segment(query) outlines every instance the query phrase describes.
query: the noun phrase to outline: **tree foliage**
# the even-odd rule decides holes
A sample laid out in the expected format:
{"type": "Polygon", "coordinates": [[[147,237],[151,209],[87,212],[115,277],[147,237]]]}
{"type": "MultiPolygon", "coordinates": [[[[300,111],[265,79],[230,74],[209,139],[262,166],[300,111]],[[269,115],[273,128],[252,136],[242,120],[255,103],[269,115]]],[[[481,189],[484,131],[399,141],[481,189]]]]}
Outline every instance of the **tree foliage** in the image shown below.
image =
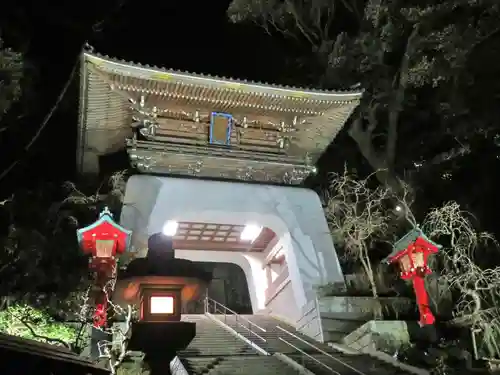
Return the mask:
{"type": "Polygon", "coordinates": [[[262,26],[270,33],[279,32],[297,41],[297,45],[306,46],[301,60],[307,73],[302,83],[310,83],[326,88],[347,88],[358,85],[365,90],[363,101],[348,130],[350,136],[383,183],[394,188],[400,188],[396,173],[402,176],[406,169],[420,167],[424,164],[434,165],[466,154],[472,138],[478,134],[483,137],[492,128],[491,118],[475,116],[466,94],[474,84],[474,78],[478,71],[471,71],[470,62],[482,45],[487,44],[500,34],[498,23],[500,4],[492,0],[415,1],[411,0],[311,0],[307,1],[287,0],[233,0],[227,13],[234,22],[252,21],[262,26]]]}
{"type": "Polygon", "coordinates": [[[104,184],[93,193],[89,194],[82,192],[72,183],[67,183],[62,187],[47,184],[36,191],[20,190],[2,206],[3,232],[0,238],[0,294],[6,307],[14,302],[21,302],[46,309],[52,314],[65,318],[71,318],[71,313],[78,309],[80,302],[79,295],[85,291],[89,283],[88,262],[87,258],[82,252],[77,243],[76,230],[95,221],[103,207],[108,205],[115,215],[119,215],[124,185],[124,173],[117,173],[109,179],[109,184],[104,184]]]}
{"type": "Polygon", "coordinates": [[[24,68],[24,62],[22,54],[16,52],[9,48],[4,47],[2,39],[0,39],[0,122],[11,107],[19,98],[21,94],[21,82],[23,78],[24,68]]]}
{"type": "MultiPolygon", "coordinates": [[[[1,214],[5,225],[0,241],[0,294],[1,298],[0,315],[0,332],[64,346],[79,354],[88,344],[88,331],[95,309],[92,298],[95,287],[89,272],[87,256],[83,254],[77,243],[76,230],[94,222],[103,208],[107,205],[115,216],[119,216],[126,182],[126,172],[117,172],[90,194],[68,181],[62,187],[47,184],[36,191],[27,190],[20,191],[3,203],[1,214]]],[[[113,339],[99,342],[100,357],[114,375],[128,354],[127,348],[132,320],[135,316],[131,306],[125,307],[114,305],[108,292],[113,290],[116,279],[112,278],[104,289],[110,305],[116,317],[121,316],[125,321],[123,326],[114,325],[105,331],[113,339]]]]}
{"type": "Polygon", "coordinates": [[[46,342],[54,345],[67,347],[73,350],[80,351],[85,339],[83,330],[69,324],[55,321],[52,317],[45,312],[27,305],[15,304],[0,312],[0,332],[11,335],[43,342],[46,342]]]}

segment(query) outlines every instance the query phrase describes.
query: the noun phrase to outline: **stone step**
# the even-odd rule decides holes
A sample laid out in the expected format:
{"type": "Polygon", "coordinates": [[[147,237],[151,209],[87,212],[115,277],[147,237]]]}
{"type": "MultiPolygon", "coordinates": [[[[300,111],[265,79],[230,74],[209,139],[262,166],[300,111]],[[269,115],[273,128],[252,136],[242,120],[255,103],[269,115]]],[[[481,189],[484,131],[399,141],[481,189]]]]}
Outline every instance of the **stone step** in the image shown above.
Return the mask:
{"type": "Polygon", "coordinates": [[[182,314],[181,316],[181,320],[184,321],[192,321],[205,320],[209,319],[203,314],[182,314]]]}
{"type": "Polygon", "coordinates": [[[181,317],[185,321],[196,321],[196,336],[186,349],[178,352],[179,357],[204,356],[211,356],[215,357],[219,356],[236,355],[240,354],[251,355],[256,353],[255,349],[242,340],[236,337],[209,318],[203,315],[190,315],[181,317]]]}
{"type": "Polygon", "coordinates": [[[178,353],[178,356],[184,358],[184,357],[201,356],[219,356],[223,357],[223,356],[246,355],[250,355],[255,354],[255,351],[244,349],[237,350],[224,348],[214,348],[210,349],[204,348],[199,349],[197,348],[189,348],[178,353]]]}
{"type": "Polygon", "coordinates": [[[178,356],[191,356],[195,355],[204,356],[222,356],[227,355],[250,354],[254,354],[257,352],[252,348],[246,344],[242,345],[238,343],[231,342],[227,342],[223,345],[214,342],[210,343],[204,343],[196,345],[196,344],[188,346],[187,348],[183,350],[178,352],[178,356]]]}
{"type": "MultiPolygon", "coordinates": [[[[315,374],[322,375],[331,375],[332,371],[317,362],[317,360],[341,375],[376,375],[380,374],[395,375],[409,374],[403,370],[367,355],[347,355],[336,351],[328,346],[315,341],[299,333],[292,327],[270,317],[250,315],[244,317],[267,330],[263,332],[255,327],[255,332],[267,341],[263,342],[245,329],[237,324],[236,317],[226,316],[225,319],[228,325],[240,334],[264,349],[272,353],[279,352],[284,353],[315,374]],[[331,355],[322,354],[302,341],[278,329],[278,325],[302,339],[312,344],[331,355]],[[312,358],[305,356],[282,341],[280,337],[309,354],[312,358]]],[[[186,349],[178,353],[179,357],[190,375],[280,375],[297,374],[296,370],[272,356],[265,356],[261,355],[242,340],[233,335],[208,317],[203,315],[182,316],[182,320],[196,322],[197,328],[197,335],[186,349]]],[[[241,318],[239,322],[246,323],[241,318]]]]}
{"type": "Polygon", "coordinates": [[[217,358],[218,357],[204,358],[186,358],[182,359],[184,366],[190,375],[200,375],[204,374],[211,375],[288,375],[299,374],[296,370],[276,358],[269,356],[253,355],[255,356],[244,356],[217,358]]]}
{"type": "MultiPolygon", "coordinates": [[[[257,319],[261,324],[258,325],[267,331],[263,332],[255,327],[252,330],[265,340],[265,342],[258,337],[239,325],[235,317],[226,317],[226,323],[237,332],[263,349],[271,353],[279,352],[284,353],[292,353],[296,352],[296,349],[282,341],[280,338],[281,337],[298,348],[307,352],[311,351],[315,352],[317,351],[305,343],[283,332],[276,327],[280,322],[270,318],[253,319],[252,316],[245,316],[251,321],[257,324],[257,319]]],[[[295,334],[297,332],[291,327],[283,327],[295,334]]],[[[313,345],[317,344],[315,341],[313,345]]],[[[328,346],[326,349],[329,350],[328,346]]]]}
{"type": "MultiPolygon", "coordinates": [[[[343,375],[377,375],[381,374],[394,375],[408,375],[408,372],[384,362],[375,359],[366,355],[347,356],[341,358],[335,357],[335,359],[325,355],[313,354],[310,356],[343,375]]],[[[318,363],[312,359],[299,354],[293,354],[288,356],[315,374],[322,375],[331,375],[331,371],[318,363]]]]}
{"type": "Polygon", "coordinates": [[[180,359],[188,374],[192,375],[196,375],[206,373],[213,368],[221,361],[221,357],[182,357],[180,359]]]}
{"type": "MultiPolygon", "coordinates": [[[[294,328],[278,320],[268,316],[258,315],[244,315],[245,318],[265,329],[267,331],[262,333],[259,329],[254,330],[262,337],[268,341],[267,345],[272,347],[274,346],[278,346],[282,349],[287,347],[286,352],[295,351],[292,347],[283,342],[280,338],[281,338],[302,350],[308,352],[317,350],[310,346],[313,345],[328,353],[332,352],[337,353],[331,349],[328,345],[319,342],[299,332],[294,328]],[[301,339],[298,339],[277,328],[279,326],[301,339]]],[[[240,327],[239,333],[247,330],[240,327]]],[[[256,338],[255,343],[259,342],[256,338]]],[[[248,332],[245,337],[249,334],[248,332]]]]}
{"type": "Polygon", "coordinates": [[[279,352],[287,355],[300,363],[306,358],[307,368],[315,373],[324,374],[330,374],[332,372],[312,359],[308,358],[291,346],[282,341],[281,338],[328,366],[344,375],[360,375],[364,374],[369,375],[381,373],[394,375],[407,374],[409,373],[393,365],[367,355],[348,355],[337,351],[325,344],[316,341],[298,332],[292,327],[273,318],[268,316],[256,315],[246,315],[245,318],[265,329],[266,333],[256,329],[255,330],[258,334],[266,340],[266,343],[252,336],[248,331],[237,325],[234,317],[227,317],[226,320],[230,326],[243,336],[249,339],[262,348],[270,353],[274,353],[279,352]],[[276,327],[280,326],[299,338],[294,337],[276,327]],[[329,354],[327,355],[323,354],[314,348],[315,347],[329,354]],[[313,347],[306,343],[312,343],[313,347]]]}

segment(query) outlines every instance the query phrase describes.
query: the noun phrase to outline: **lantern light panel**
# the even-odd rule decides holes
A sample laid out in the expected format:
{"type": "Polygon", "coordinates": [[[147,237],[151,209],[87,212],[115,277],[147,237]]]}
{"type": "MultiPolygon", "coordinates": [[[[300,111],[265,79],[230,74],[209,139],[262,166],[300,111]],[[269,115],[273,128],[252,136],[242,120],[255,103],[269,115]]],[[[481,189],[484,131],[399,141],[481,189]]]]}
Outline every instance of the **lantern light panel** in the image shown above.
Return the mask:
{"type": "Polygon", "coordinates": [[[150,314],[174,314],[174,296],[150,296],[150,314]]]}
{"type": "Polygon", "coordinates": [[[95,242],[96,253],[95,256],[99,258],[110,258],[113,256],[113,252],[115,245],[116,241],[112,239],[110,240],[102,240],[96,239],[95,242]]]}
{"type": "Polygon", "coordinates": [[[429,250],[420,246],[410,246],[407,250],[403,252],[397,260],[401,269],[401,276],[403,279],[410,278],[418,272],[424,274],[428,274],[431,272],[429,267],[427,265],[427,261],[429,250]]]}
{"type": "Polygon", "coordinates": [[[156,285],[141,285],[140,320],[147,322],[157,322],[180,321],[181,317],[182,301],[181,296],[182,286],[165,286],[160,284],[156,285]]]}

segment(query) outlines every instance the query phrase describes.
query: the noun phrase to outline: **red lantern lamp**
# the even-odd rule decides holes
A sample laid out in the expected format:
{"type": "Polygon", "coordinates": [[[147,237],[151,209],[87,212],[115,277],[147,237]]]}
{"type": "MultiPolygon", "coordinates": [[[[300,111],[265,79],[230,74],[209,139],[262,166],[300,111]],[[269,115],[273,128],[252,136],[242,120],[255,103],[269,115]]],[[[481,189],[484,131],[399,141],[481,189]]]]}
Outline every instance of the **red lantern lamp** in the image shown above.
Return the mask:
{"type": "Polygon", "coordinates": [[[91,255],[91,268],[96,270],[104,268],[109,269],[116,263],[116,255],[122,254],[129,248],[131,239],[131,231],[127,230],[119,225],[114,221],[111,213],[107,207],[101,213],[99,219],[94,223],[84,228],[77,230],[78,241],[84,253],[91,255]]]}
{"type": "Polygon", "coordinates": [[[386,258],[385,262],[389,264],[398,263],[401,270],[400,276],[404,280],[412,280],[420,313],[420,325],[432,324],[436,321],[429,307],[428,296],[425,286],[425,275],[431,273],[428,263],[428,259],[429,255],[437,253],[441,246],[431,240],[417,227],[412,230],[394,244],[394,251],[386,258]]]}
{"type": "Polygon", "coordinates": [[[95,294],[94,298],[95,308],[93,319],[94,323],[94,327],[99,328],[107,325],[107,314],[109,293],[112,292],[111,288],[108,282],[116,276],[116,256],[123,253],[129,248],[132,232],[123,228],[114,221],[111,213],[107,207],[101,213],[98,220],[94,223],[84,228],[77,230],[77,234],[78,242],[84,253],[90,255],[89,267],[95,274],[94,287],[95,285],[95,294]]]}

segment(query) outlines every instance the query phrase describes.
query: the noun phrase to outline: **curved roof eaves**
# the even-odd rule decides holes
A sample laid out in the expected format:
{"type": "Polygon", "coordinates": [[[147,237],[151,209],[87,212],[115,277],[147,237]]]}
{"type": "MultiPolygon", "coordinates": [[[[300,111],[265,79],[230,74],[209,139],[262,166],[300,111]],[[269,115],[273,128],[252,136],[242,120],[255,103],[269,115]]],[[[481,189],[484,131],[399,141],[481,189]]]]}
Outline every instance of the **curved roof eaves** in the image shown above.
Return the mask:
{"type": "Polygon", "coordinates": [[[221,76],[194,73],[155,66],[148,65],[116,58],[94,52],[84,51],[83,56],[85,60],[93,60],[98,59],[105,63],[112,65],[120,65],[124,68],[128,67],[148,70],[153,73],[163,73],[176,76],[180,78],[193,78],[208,81],[220,81],[217,83],[252,86],[257,89],[273,89],[279,91],[286,91],[282,94],[286,95],[287,90],[293,97],[293,93],[301,93],[323,97],[323,100],[336,100],[346,101],[359,100],[363,94],[363,90],[328,90],[308,89],[284,85],[271,84],[266,82],[259,82],[242,79],[238,79],[221,76]]]}

